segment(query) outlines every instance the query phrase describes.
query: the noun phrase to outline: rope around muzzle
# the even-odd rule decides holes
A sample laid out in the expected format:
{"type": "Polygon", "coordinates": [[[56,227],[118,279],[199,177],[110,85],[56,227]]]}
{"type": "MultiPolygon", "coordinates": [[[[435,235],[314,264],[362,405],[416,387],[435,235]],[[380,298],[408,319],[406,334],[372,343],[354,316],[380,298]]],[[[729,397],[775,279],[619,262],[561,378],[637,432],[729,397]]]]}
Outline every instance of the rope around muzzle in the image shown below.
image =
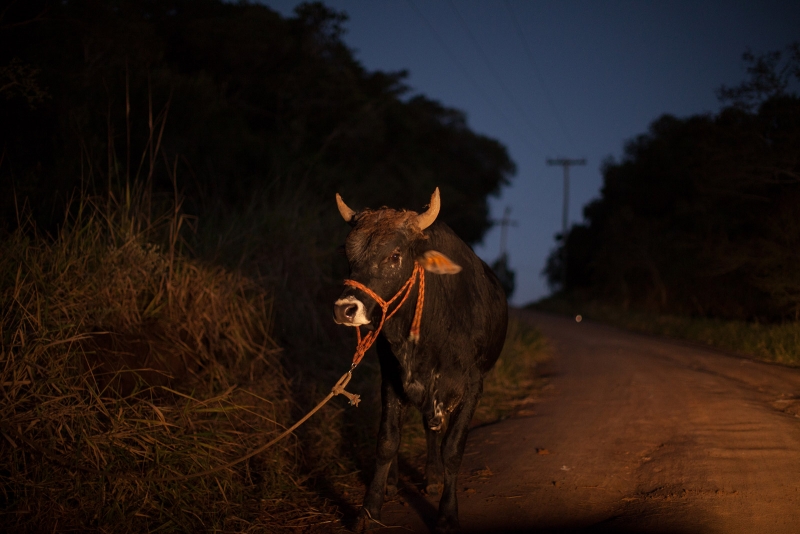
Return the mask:
{"type": "MultiPolygon", "coordinates": [[[[115,478],[136,478],[151,482],[169,482],[186,480],[212,474],[231,467],[261,453],[286,437],[303,424],[334,397],[340,395],[346,396],[354,407],[360,403],[360,395],[348,392],[344,389],[352,378],[352,373],[373,344],[384,325],[403,305],[410,296],[415,282],[419,279],[419,290],[409,338],[415,342],[419,339],[422,312],[424,304],[425,276],[424,268],[416,262],[411,276],[394,296],[386,301],[366,286],[356,281],[348,279],[343,284],[362,290],[375,300],[381,308],[382,316],[378,327],[362,337],[360,327],[356,326],[358,342],[350,369],[339,379],[325,398],[292,426],[267,443],[241,457],[219,466],[197,473],[158,478],[145,477],[141,478],[128,474],[115,474],[89,468],[78,468],[85,471],[115,478]],[[389,307],[400,298],[399,304],[389,313],[389,307]]],[[[59,463],[64,461],[56,455],[52,455],[20,436],[39,452],[59,463]]]]}
{"type": "Polygon", "coordinates": [[[363,358],[367,350],[371,347],[385,323],[389,319],[400,309],[411,294],[415,281],[419,278],[419,289],[416,306],[409,337],[415,343],[419,338],[422,312],[424,304],[425,276],[425,269],[416,261],[415,266],[410,277],[396,294],[387,301],[383,299],[372,290],[363,284],[354,280],[348,279],[344,281],[345,285],[359,289],[371,297],[380,307],[382,311],[382,316],[379,324],[376,329],[368,333],[362,338],[360,326],[355,326],[358,340],[356,350],[353,359],[353,367],[357,366],[363,358]],[[397,306],[387,315],[388,309],[401,295],[402,298],[397,306]]]}

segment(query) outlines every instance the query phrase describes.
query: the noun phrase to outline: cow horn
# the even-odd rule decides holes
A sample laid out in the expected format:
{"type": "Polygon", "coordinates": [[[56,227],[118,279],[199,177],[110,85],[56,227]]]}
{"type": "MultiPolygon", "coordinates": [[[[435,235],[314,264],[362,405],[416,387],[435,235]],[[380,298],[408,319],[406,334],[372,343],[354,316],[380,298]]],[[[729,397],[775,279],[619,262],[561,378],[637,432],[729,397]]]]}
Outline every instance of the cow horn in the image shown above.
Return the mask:
{"type": "Polygon", "coordinates": [[[336,200],[339,212],[343,218],[347,223],[351,222],[355,214],[353,210],[347,206],[338,193],[336,193],[336,200]]]}
{"type": "Polygon", "coordinates": [[[438,215],[440,210],[440,197],[439,188],[437,187],[432,195],[430,204],[428,210],[417,216],[416,223],[419,229],[423,230],[430,226],[434,222],[438,215]]]}

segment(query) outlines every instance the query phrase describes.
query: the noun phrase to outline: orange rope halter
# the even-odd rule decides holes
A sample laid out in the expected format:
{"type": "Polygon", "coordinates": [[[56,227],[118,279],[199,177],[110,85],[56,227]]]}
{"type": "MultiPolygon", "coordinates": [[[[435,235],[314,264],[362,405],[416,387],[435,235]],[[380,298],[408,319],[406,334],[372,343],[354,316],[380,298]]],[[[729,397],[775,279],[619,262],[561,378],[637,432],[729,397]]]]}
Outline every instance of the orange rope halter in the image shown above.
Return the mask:
{"type": "Polygon", "coordinates": [[[354,280],[346,279],[344,284],[361,290],[368,294],[382,308],[382,316],[378,327],[373,331],[368,333],[362,338],[360,327],[356,325],[358,343],[353,359],[352,367],[358,365],[363,358],[367,350],[371,347],[381,330],[385,322],[393,316],[403,305],[411,293],[415,280],[419,276],[419,291],[413,320],[410,332],[410,339],[415,342],[419,339],[422,312],[424,303],[425,275],[425,270],[419,263],[415,262],[415,266],[411,276],[394,296],[387,301],[383,299],[373,291],[364,285],[354,280]],[[397,306],[387,315],[388,307],[403,295],[397,306]]]}

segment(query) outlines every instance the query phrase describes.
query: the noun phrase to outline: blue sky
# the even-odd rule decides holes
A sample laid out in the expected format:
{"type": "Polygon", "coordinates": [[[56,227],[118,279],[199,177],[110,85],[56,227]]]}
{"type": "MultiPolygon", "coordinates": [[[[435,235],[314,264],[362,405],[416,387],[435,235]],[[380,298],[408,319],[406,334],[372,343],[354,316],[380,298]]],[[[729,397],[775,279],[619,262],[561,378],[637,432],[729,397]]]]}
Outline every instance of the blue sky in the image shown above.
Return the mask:
{"type": "MultiPolygon", "coordinates": [[[[367,70],[408,70],[411,90],[466,112],[471,129],[497,139],[507,147],[519,170],[511,185],[491,201],[492,217],[499,218],[508,205],[518,226],[509,229],[508,246],[511,267],[517,272],[517,289],[511,302],[522,305],[550,293],[541,271],[560,231],[563,192],[561,167],[546,166],[547,157],[587,158],[587,166],[571,168],[570,222],[581,222],[583,206],[598,195],[602,182],[600,166],[607,156],[620,158],[625,141],[646,131],[651,122],[666,112],[681,117],[719,110],[715,90],[722,84],[735,85],[746,77],[741,55],[747,48],[756,53],[777,50],[800,38],[800,1],[669,1],[375,0],[328,0],[323,3],[349,15],[344,39],[367,70]]],[[[500,230],[494,228],[475,251],[489,263],[498,256],[500,230]]],[[[292,0],[262,0],[264,4],[288,16],[299,2],[292,0]]]]}

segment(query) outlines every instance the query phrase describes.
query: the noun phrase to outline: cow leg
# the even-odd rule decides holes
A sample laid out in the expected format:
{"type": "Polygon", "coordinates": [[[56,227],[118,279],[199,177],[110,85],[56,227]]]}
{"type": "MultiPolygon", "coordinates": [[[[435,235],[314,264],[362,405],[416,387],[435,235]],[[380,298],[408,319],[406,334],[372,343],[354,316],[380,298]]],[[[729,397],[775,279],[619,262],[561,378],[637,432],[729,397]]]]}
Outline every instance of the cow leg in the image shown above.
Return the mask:
{"type": "Polygon", "coordinates": [[[442,463],[441,450],[439,446],[438,439],[439,433],[430,429],[428,424],[424,424],[425,428],[427,447],[427,455],[425,473],[426,493],[429,495],[440,495],[442,488],[443,467],[442,463]]]}
{"type": "Polygon", "coordinates": [[[396,461],[397,450],[399,446],[401,429],[406,407],[402,400],[398,397],[392,385],[388,381],[382,380],[382,412],[376,451],[376,464],[375,473],[365,495],[361,511],[358,517],[355,531],[362,532],[368,527],[370,518],[379,520],[388,478],[392,463],[396,461]]]}
{"type": "Polygon", "coordinates": [[[465,447],[470,423],[481,394],[482,386],[478,384],[468,390],[461,404],[457,406],[453,413],[441,446],[444,471],[444,484],[442,496],[439,505],[439,510],[436,531],[442,533],[459,532],[458,507],[456,494],[457,488],[457,478],[465,447]]]}
{"type": "Polygon", "coordinates": [[[395,456],[391,463],[387,478],[386,487],[386,497],[393,497],[397,494],[398,488],[399,473],[398,464],[398,459],[396,453],[395,456]]]}

